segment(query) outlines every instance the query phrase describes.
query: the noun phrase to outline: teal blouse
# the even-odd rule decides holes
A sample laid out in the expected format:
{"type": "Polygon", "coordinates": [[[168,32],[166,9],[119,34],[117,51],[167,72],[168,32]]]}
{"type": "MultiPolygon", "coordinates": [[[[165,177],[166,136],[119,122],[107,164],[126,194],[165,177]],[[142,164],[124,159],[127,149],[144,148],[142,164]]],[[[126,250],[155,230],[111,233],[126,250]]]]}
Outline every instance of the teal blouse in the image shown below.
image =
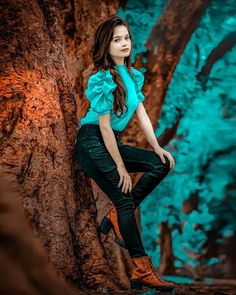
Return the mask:
{"type": "Polygon", "coordinates": [[[144,77],[143,73],[136,69],[132,67],[131,68],[133,75],[133,80],[129,73],[126,65],[115,65],[116,68],[125,87],[126,91],[126,104],[128,108],[128,112],[124,108],[122,117],[117,117],[113,111],[113,105],[114,97],[113,92],[117,85],[112,79],[112,75],[109,70],[102,71],[100,70],[94,74],[89,77],[85,94],[90,103],[90,106],[84,117],[80,121],[80,125],[87,124],[99,124],[98,116],[110,113],[110,123],[112,128],[119,131],[123,131],[130,120],[132,116],[136,110],[139,103],[140,102],[144,101],[145,98],[141,90],[144,83],[144,77]]]}

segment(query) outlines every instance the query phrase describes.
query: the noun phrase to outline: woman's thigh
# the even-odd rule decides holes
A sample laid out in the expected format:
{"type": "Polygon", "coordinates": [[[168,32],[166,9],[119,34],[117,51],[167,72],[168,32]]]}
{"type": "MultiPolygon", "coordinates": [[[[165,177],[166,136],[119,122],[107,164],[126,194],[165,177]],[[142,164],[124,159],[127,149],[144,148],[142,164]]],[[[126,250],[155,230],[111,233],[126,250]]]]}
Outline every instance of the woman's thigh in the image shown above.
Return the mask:
{"type": "Polygon", "coordinates": [[[170,166],[170,163],[167,157],[165,156],[166,163],[162,163],[160,156],[155,153],[155,151],[137,147],[125,144],[122,144],[120,148],[120,153],[126,168],[128,172],[145,172],[149,171],[153,169],[164,169],[168,170],[170,166]]]}
{"type": "Polygon", "coordinates": [[[86,147],[81,143],[76,145],[75,150],[75,154],[76,160],[79,164],[81,169],[90,177],[92,178],[103,191],[112,201],[115,205],[121,201],[125,198],[133,199],[130,193],[125,193],[121,191],[121,187],[118,187],[119,182],[120,178],[115,162],[108,151],[104,145],[98,142],[91,144],[91,141],[88,141],[86,147]]]}
{"type": "MultiPolygon", "coordinates": [[[[120,199],[132,197],[128,191],[125,195],[121,190],[122,185],[118,188],[120,177],[117,169],[116,164],[104,144],[95,137],[91,136],[89,139],[78,141],[75,147],[75,156],[82,170],[85,171],[88,176],[92,178],[110,199],[115,203],[120,199]]],[[[161,159],[154,151],[135,147],[130,145],[118,143],[118,148],[126,168],[128,172],[146,172],[154,169],[159,170],[166,170],[169,163],[168,159],[165,156],[166,164],[162,163],[161,159]]]]}
{"type": "MultiPolygon", "coordinates": [[[[104,144],[97,140],[95,136],[85,142],[77,143],[75,148],[77,157],[77,161],[79,162],[81,168],[91,177],[94,175],[102,175],[107,172],[117,170],[116,164],[107,149],[104,144]]],[[[163,169],[168,170],[170,165],[168,158],[165,155],[166,163],[162,162],[159,155],[158,155],[152,150],[136,147],[126,144],[118,144],[118,148],[121,155],[123,161],[128,172],[145,172],[149,171],[153,169],[163,169]]],[[[118,171],[117,176],[119,177],[118,171]]]]}
{"type": "Polygon", "coordinates": [[[113,159],[108,151],[105,146],[98,142],[94,145],[91,145],[91,143],[87,143],[86,147],[81,147],[80,145],[77,149],[76,153],[79,154],[77,158],[81,168],[91,177],[95,174],[103,175],[104,174],[115,169],[116,167],[115,163],[113,159]]]}

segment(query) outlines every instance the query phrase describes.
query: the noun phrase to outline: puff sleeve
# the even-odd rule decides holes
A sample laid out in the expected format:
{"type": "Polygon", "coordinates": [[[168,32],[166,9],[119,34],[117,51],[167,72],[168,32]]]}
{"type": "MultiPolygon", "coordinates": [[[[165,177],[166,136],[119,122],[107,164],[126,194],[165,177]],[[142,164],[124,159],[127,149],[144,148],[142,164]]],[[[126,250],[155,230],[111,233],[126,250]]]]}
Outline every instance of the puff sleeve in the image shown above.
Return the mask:
{"type": "Polygon", "coordinates": [[[104,70],[106,71],[99,70],[99,71],[89,77],[86,90],[85,89],[85,94],[89,101],[90,102],[90,106],[92,110],[100,115],[107,114],[111,112],[113,108],[113,103],[114,97],[112,92],[117,86],[117,84],[113,81],[112,76],[109,70],[104,70]]]}
{"type": "Polygon", "coordinates": [[[142,88],[144,83],[144,76],[142,72],[132,67],[131,67],[133,75],[133,77],[135,84],[137,94],[138,98],[138,99],[140,102],[144,101],[145,97],[142,92],[142,88]]]}

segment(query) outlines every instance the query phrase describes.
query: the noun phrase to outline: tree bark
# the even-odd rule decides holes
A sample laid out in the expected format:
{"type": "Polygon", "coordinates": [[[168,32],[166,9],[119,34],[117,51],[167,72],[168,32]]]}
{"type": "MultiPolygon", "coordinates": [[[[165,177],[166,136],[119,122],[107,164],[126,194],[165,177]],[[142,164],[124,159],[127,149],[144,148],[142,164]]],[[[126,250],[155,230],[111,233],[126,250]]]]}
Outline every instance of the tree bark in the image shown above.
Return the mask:
{"type": "MultiPolygon", "coordinates": [[[[139,68],[143,66],[147,69],[145,76],[145,83],[143,88],[143,92],[146,98],[144,104],[146,110],[154,126],[154,130],[157,128],[156,123],[158,120],[168,87],[177,64],[191,36],[197,27],[199,22],[210,2],[210,0],[196,0],[192,1],[176,0],[177,1],[168,0],[162,15],[154,26],[146,43],[147,51],[143,54],[138,55],[136,60],[135,67],[139,68]],[[144,65],[142,61],[142,57],[145,57],[147,61],[144,65]]],[[[130,122],[122,138],[126,141],[131,142],[138,146],[144,147],[148,147],[148,143],[138,125],[137,117],[135,115],[130,122]]]]}
{"type": "Polygon", "coordinates": [[[52,266],[48,262],[48,256],[42,244],[33,232],[33,228],[26,220],[22,206],[17,197],[18,192],[11,188],[11,183],[6,179],[0,178],[0,208],[1,212],[0,217],[0,262],[1,266],[0,275],[0,294],[28,294],[32,295],[43,294],[58,295],[66,294],[71,295],[80,294],[84,294],[68,286],[52,266]]]}
{"type": "MultiPolygon", "coordinates": [[[[83,53],[78,45],[82,41],[78,24],[69,21],[69,17],[73,16],[86,24],[87,29],[97,25],[98,20],[104,18],[104,14],[94,19],[95,11],[105,11],[104,3],[100,3],[101,10],[94,7],[89,8],[91,24],[88,26],[85,12],[83,20],[79,17],[83,8],[87,7],[87,0],[79,4],[75,1],[18,1],[10,0],[1,2],[2,13],[1,32],[4,42],[1,46],[1,87],[0,110],[0,159],[1,175],[5,175],[19,193],[19,198],[24,208],[28,219],[32,224],[48,253],[50,261],[69,283],[73,284],[79,288],[95,289],[104,288],[114,291],[122,288],[115,278],[113,272],[107,262],[104,249],[97,232],[96,207],[90,180],[78,169],[73,165],[72,158],[75,138],[78,125],[78,101],[83,89],[77,89],[76,96],[74,90],[81,82],[81,73],[86,64],[79,65],[88,44],[84,35],[83,53]],[[73,35],[74,40],[68,36],[69,32],[73,35]],[[72,29],[67,28],[70,22],[72,29]],[[76,58],[79,51],[80,59],[76,58]],[[68,49],[74,47],[73,52],[68,49]]],[[[107,11],[114,11],[112,5],[107,11]]]]}
{"type": "MultiPolygon", "coordinates": [[[[88,78],[91,73],[92,67],[92,62],[88,54],[88,49],[91,45],[91,38],[99,23],[108,17],[115,15],[119,6],[125,4],[118,1],[113,1],[108,5],[103,1],[98,2],[92,6],[90,1],[73,1],[72,5],[70,1],[64,9],[65,13],[65,20],[63,26],[65,41],[65,49],[66,67],[72,84],[74,89],[76,105],[77,105],[77,115],[79,118],[83,117],[89,105],[89,103],[84,94],[88,78]],[[81,28],[87,28],[85,29],[81,35],[81,28]]],[[[96,231],[97,225],[90,219],[95,217],[99,223],[113,205],[108,198],[92,179],[87,179],[83,172],[79,172],[79,166],[77,170],[79,182],[84,184],[81,195],[81,203],[77,204],[77,208],[82,208],[82,213],[79,217],[85,219],[84,223],[88,224],[92,224],[94,230],[92,234],[100,239],[96,231]],[[88,186],[93,188],[90,191],[90,198],[88,201],[88,193],[85,188],[88,186]],[[85,203],[87,208],[83,208],[85,203]],[[93,205],[93,211],[90,210],[93,205]],[[92,212],[97,209],[96,213],[92,212]]],[[[129,288],[128,272],[131,265],[130,259],[126,252],[114,243],[114,234],[111,230],[107,236],[101,235],[102,243],[104,247],[106,259],[99,259],[96,254],[96,262],[100,267],[102,273],[102,269],[111,269],[114,277],[118,279],[123,288],[129,288]]],[[[87,272],[89,277],[91,274],[91,268],[86,266],[95,265],[94,261],[89,254],[93,252],[93,249],[99,248],[95,245],[87,247],[87,241],[82,234],[80,243],[84,243],[81,248],[86,252],[83,256],[87,257],[88,262],[84,266],[84,270],[87,272]]],[[[87,233],[88,229],[87,227],[82,230],[87,233]]]]}
{"type": "Polygon", "coordinates": [[[197,73],[196,77],[202,84],[203,89],[206,90],[206,84],[208,80],[211,70],[214,64],[228,52],[236,43],[236,31],[235,31],[226,35],[223,39],[211,52],[207,58],[204,65],[200,71],[201,72],[197,73]]]}
{"type": "MultiPolygon", "coordinates": [[[[1,46],[0,67],[1,79],[0,116],[0,164],[1,172],[19,194],[19,199],[24,208],[27,217],[47,251],[49,260],[65,280],[78,288],[97,289],[105,288],[114,292],[127,288],[129,262],[127,254],[116,246],[117,252],[109,246],[104,248],[97,230],[97,222],[109,209],[106,197],[98,188],[72,161],[74,143],[78,127],[78,118],[83,116],[88,104],[84,97],[85,84],[90,73],[91,61],[87,58],[92,34],[101,20],[115,14],[118,7],[118,0],[106,6],[104,2],[98,2],[92,7],[89,1],[38,1],[34,0],[26,1],[3,0],[1,4],[2,12],[1,32],[4,42],[1,46]],[[80,30],[85,27],[83,35],[80,30]],[[115,257],[114,253],[120,255],[115,257]]],[[[153,123],[157,120],[171,76],[184,48],[209,2],[197,0],[190,3],[179,1],[169,1],[163,16],[154,28],[147,43],[148,50],[148,72],[144,89],[147,99],[145,105],[153,123]],[[182,26],[181,31],[177,25],[181,22],[182,26]]],[[[137,145],[143,141],[143,135],[137,131],[137,121],[133,120],[124,135],[125,141],[132,142],[134,137],[137,145]]],[[[141,65],[140,58],[136,65],[141,65]]],[[[109,234],[110,242],[113,238],[109,234]]]]}
{"type": "Polygon", "coordinates": [[[171,229],[169,227],[167,222],[162,222],[160,225],[160,246],[161,258],[161,262],[159,268],[160,268],[160,272],[166,274],[173,274],[175,269],[174,264],[173,254],[172,243],[171,229]]]}

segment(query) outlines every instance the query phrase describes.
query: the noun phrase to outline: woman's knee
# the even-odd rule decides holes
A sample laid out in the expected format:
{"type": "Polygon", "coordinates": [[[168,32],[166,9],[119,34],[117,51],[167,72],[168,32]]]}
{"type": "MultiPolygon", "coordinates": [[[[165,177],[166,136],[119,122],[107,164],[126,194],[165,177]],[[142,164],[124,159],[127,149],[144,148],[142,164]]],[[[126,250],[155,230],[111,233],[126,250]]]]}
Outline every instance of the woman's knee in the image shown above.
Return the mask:
{"type": "Polygon", "coordinates": [[[170,168],[170,162],[168,158],[166,158],[168,157],[164,155],[165,161],[165,163],[163,163],[164,167],[164,168],[168,173],[171,169],[170,168]]]}
{"type": "Polygon", "coordinates": [[[157,158],[156,159],[153,164],[153,170],[160,172],[160,171],[167,174],[171,169],[170,168],[170,162],[168,158],[164,154],[165,163],[163,163],[159,155],[155,154],[159,157],[157,158]]]}
{"type": "Polygon", "coordinates": [[[131,193],[122,194],[120,198],[115,201],[114,205],[116,208],[118,214],[120,213],[124,214],[130,212],[135,211],[135,205],[134,200],[131,194],[131,193]]]}

